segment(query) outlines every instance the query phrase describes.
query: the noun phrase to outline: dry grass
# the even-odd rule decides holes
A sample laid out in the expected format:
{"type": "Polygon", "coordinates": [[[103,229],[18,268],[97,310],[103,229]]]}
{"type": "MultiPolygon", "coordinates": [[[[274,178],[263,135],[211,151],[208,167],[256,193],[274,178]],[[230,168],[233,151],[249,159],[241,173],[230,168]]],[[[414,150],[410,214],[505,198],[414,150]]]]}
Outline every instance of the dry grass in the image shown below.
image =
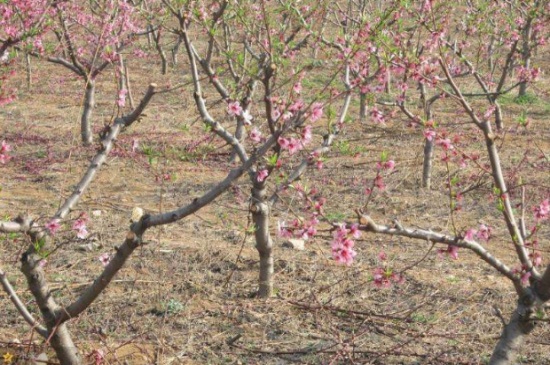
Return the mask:
{"type": "MultiPolygon", "coordinates": [[[[276,246],[276,296],[268,300],[254,299],[259,261],[251,239],[245,236],[248,187],[243,181],[214,204],[177,224],[147,232],[148,245],[138,250],[105,293],[84,314],[69,323],[74,337],[84,355],[100,348],[108,354],[108,364],[312,364],[353,363],[392,364],[485,364],[502,329],[495,307],[507,318],[517,298],[512,285],[472,254],[461,250],[458,262],[436,257],[430,243],[370,235],[358,240],[358,259],[352,267],[337,266],[330,258],[328,227],[300,253],[276,246]],[[373,287],[370,277],[381,249],[388,253],[390,265],[398,271],[416,263],[415,267],[405,273],[406,283],[382,291],[373,287]]],[[[95,246],[92,250],[80,251],[81,242],[69,242],[48,260],[47,273],[57,299],[64,304],[77,297],[102,269],[98,255],[111,251],[124,237],[132,207],[140,206],[154,213],[183,205],[202,193],[227,172],[228,149],[217,142],[189,151],[191,144],[205,134],[193,110],[190,92],[179,91],[155,98],[143,121],[121,135],[114,152],[78,208],[83,211],[101,210],[101,216],[92,216],[90,229],[95,246]],[[140,140],[141,153],[130,153],[131,140],[140,140]],[[172,177],[165,181],[158,178],[167,172],[172,177]]],[[[15,146],[14,159],[0,170],[0,215],[12,217],[24,211],[48,217],[68,194],[95,148],[80,148],[78,126],[82,85],[56,66],[39,63],[32,93],[21,84],[19,100],[0,111],[1,138],[15,146]]],[[[407,128],[398,118],[385,126],[355,125],[345,130],[351,145],[334,149],[323,170],[313,172],[301,183],[318,187],[328,200],[325,214],[338,220],[353,218],[353,209],[365,204],[364,185],[374,177],[373,166],[382,151],[388,151],[398,167],[387,179],[388,190],[376,196],[369,206],[372,217],[385,224],[398,217],[404,225],[451,232],[445,169],[436,157],[432,191],[419,190],[422,145],[419,133],[407,128]]],[[[505,166],[516,166],[526,150],[550,155],[550,101],[543,97],[535,104],[524,106],[507,101],[508,124],[525,109],[532,119],[532,129],[512,131],[503,139],[502,158],[505,166]]],[[[459,231],[485,222],[495,228],[488,249],[513,267],[515,257],[497,210],[488,201],[492,188],[487,184],[467,194],[456,221],[459,231]]],[[[1,293],[0,298],[0,353],[8,349],[21,356],[47,349],[1,293]]],[[[31,308],[36,310],[16,261],[25,244],[23,237],[3,235],[0,244],[1,266],[10,272],[10,280],[31,308]]],[[[149,82],[172,86],[185,79],[176,70],[158,77],[158,65],[131,59],[130,67],[136,100],[149,82]]],[[[544,323],[530,337],[520,359],[523,364],[547,363],[550,332],[544,323]]],[[[532,159],[523,165],[522,176],[539,189],[528,199],[533,204],[548,193],[548,162],[532,159]]],[[[106,75],[98,87],[99,102],[95,113],[96,129],[112,115],[115,90],[111,75],[106,75]]],[[[461,124],[468,120],[450,105],[437,116],[450,132],[475,133],[461,124]]],[[[277,208],[274,220],[287,218],[292,199],[289,194],[277,208]]],[[[485,163],[482,142],[461,145],[466,151],[479,151],[485,163]]],[[[542,250],[548,250],[549,232],[547,224],[539,239],[542,250]]]]}

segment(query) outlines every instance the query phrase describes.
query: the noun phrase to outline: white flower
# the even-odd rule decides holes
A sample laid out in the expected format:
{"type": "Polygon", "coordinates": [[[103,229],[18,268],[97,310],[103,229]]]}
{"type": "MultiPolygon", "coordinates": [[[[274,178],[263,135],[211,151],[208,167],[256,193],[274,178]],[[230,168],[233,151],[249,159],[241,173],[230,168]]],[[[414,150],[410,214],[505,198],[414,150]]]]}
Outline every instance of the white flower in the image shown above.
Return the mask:
{"type": "Polygon", "coordinates": [[[245,125],[251,125],[251,122],[253,118],[250,114],[248,110],[244,110],[242,113],[242,117],[244,121],[245,125]]]}

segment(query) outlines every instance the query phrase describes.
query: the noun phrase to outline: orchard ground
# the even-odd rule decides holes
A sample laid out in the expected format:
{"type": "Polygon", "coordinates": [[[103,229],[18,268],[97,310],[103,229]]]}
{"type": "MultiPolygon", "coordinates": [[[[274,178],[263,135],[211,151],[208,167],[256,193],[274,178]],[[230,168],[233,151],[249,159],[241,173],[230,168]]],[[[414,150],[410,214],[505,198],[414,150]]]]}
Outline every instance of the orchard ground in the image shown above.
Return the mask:
{"type": "MultiPolygon", "coordinates": [[[[319,234],[301,252],[281,247],[282,239],[276,238],[275,297],[267,300],[256,300],[258,256],[251,236],[247,235],[249,186],[244,178],[231,191],[190,218],[145,234],[147,244],[135,253],[110,286],[87,311],[68,325],[83,355],[92,355],[94,350],[104,351],[107,364],[232,364],[351,363],[394,364],[486,364],[503,327],[498,312],[506,319],[515,306],[516,294],[511,283],[469,251],[460,249],[458,260],[439,256],[431,243],[364,234],[357,242],[358,255],[352,266],[337,265],[330,256],[331,227],[324,223],[319,234]],[[404,284],[378,289],[372,283],[372,271],[380,265],[378,254],[383,251],[388,257],[386,265],[405,276],[404,284]]],[[[189,85],[172,92],[155,96],[141,121],[121,134],[107,162],[77,208],[90,216],[89,239],[67,242],[48,259],[46,270],[57,297],[72,301],[102,270],[100,255],[113,252],[126,235],[132,210],[136,205],[150,212],[166,211],[191,201],[228,172],[229,148],[212,139],[198,118],[189,85]]],[[[0,213],[4,218],[41,211],[45,218],[52,215],[85,170],[97,147],[81,148],[79,128],[83,83],[58,66],[33,61],[33,89],[26,89],[24,64],[19,65],[14,83],[19,89],[18,100],[0,109],[0,139],[13,145],[12,160],[0,167],[0,213]]],[[[408,126],[408,121],[398,112],[384,124],[358,123],[358,96],[350,113],[352,119],[335,144],[322,169],[309,174],[299,184],[317,188],[326,199],[324,214],[333,222],[356,219],[353,209],[362,207],[367,199],[365,192],[375,175],[375,165],[384,151],[396,162],[396,169],[385,179],[387,188],[372,199],[368,210],[377,223],[390,224],[395,217],[408,226],[451,232],[446,170],[436,149],[432,190],[421,189],[422,131],[408,126]]],[[[550,79],[547,73],[535,86],[537,96],[518,101],[511,95],[504,98],[506,130],[499,142],[507,174],[522,163],[522,180],[540,187],[540,195],[528,197],[533,204],[548,192],[550,144],[550,79]],[[523,115],[529,119],[528,128],[519,125],[523,115]]],[[[513,267],[517,261],[495,202],[491,204],[492,186],[481,184],[467,192],[456,218],[460,231],[487,223],[493,230],[487,249],[513,267]]],[[[0,355],[9,352],[17,356],[51,350],[31,330],[2,291],[0,295],[0,355]]],[[[137,101],[151,81],[164,88],[189,81],[180,64],[163,77],[154,61],[133,59],[128,62],[134,97],[137,101]]],[[[27,243],[19,235],[1,235],[0,261],[20,296],[35,310],[17,259],[27,243]]],[[[112,73],[100,77],[94,120],[96,136],[116,111],[116,85],[112,73]]],[[[550,331],[544,323],[529,337],[520,359],[522,364],[541,364],[549,362],[550,331]]],[[[288,193],[275,208],[271,231],[275,238],[277,221],[301,214],[296,195],[288,193]]],[[[447,111],[436,113],[436,120],[450,132],[462,131],[470,119],[455,112],[455,105],[447,101],[447,111]]],[[[487,159],[482,138],[461,148],[468,152],[478,151],[483,163],[487,159]]],[[[550,240],[547,224],[539,236],[544,257],[550,240]]],[[[319,123],[313,132],[318,143],[324,129],[319,123]]],[[[207,101],[214,102],[216,95],[207,89],[207,101]]],[[[474,127],[467,126],[464,133],[474,133],[474,127]]]]}

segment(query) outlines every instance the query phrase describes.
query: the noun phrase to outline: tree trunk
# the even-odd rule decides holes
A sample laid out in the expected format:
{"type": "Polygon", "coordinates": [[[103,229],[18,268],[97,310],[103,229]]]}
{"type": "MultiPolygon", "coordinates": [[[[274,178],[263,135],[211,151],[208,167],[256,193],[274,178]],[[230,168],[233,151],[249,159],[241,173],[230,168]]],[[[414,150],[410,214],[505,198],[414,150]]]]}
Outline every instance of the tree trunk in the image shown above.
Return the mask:
{"type": "Polygon", "coordinates": [[[171,51],[172,55],[172,62],[174,67],[176,66],[178,62],[178,58],[179,50],[181,44],[183,40],[183,39],[180,35],[171,51]]]}
{"type": "Polygon", "coordinates": [[[79,355],[76,347],[73,342],[69,331],[65,323],[64,323],[48,331],[54,334],[50,336],[50,343],[56,354],[59,360],[61,365],[78,365],[82,363],[82,360],[79,355]]]}
{"type": "Polygon", "coordinates": [[[431,184],[431,177],[432,165],[433,155],[434,143],[434,139],[429,139],[425,138],[424,153],[423,167],[422,182],[422,187],[430,190],[431,184]]]}
{"type": "MultiPolygon", "coordinates": [[[[531,50],[530,41],[532,34],[532,22],[533,18],[529,17],[523,30],[522,35],[522,61],[523,65],[526,69],[530,69],[531,59],[531,50]]],[[[520,83],[518,94],[518,97],[522,97],[526,95],[527,91],[527,87],[528,85],[526,80],[520,83]]]]}
{"type": "Polygon", "coordinates": [[[31,90],[32,88],[32,73],[31,56],[29,53],[25,53],[26,66],[27,86],[28,90],[31,90]]]}
{"type": "MultiPolygon", "coordinates": [[[[243,137],[245,130],[244,121],[239,116],[237,119],[237,125],[235,133],[235,137],[242,145],[243,143],[243,137]]],[[[238,157],[237,153],[233,150],[232,151],[229,160],[230,164],[236,162],[238,157]]]]}
{"type": "Polygon", "coordinates": [[[272,296],[273,290],[273,284],[274,262],[272,253],[273,249],[273,243],[269,231],[270,206],[266,200],[266,191],[265,182],[255,182],[252,191],[252,199],[251,208],[252,216],[255,227],[256,249],[259,251],[260,261],[259,286],[258,297],[265,298],[272,296]]]}
{"type": "MultiPolygon", "coordinates": [[[[422,187],[430,190],[431,184],[431,179],[432,165],[434,145],[434,138],[429,139],[425,138],[423,162],[422,187]]],[[[422,106],[424,110],[425,117],[427,122],[431,120],[433,116],[431,107],[432,105],[428,100],[426,92],[426,88],[424,84],[420,83],[419,87],[421,94],[421,98],[422,106]]]]}
{"type": "Polygon", "coordinates": [[[22,262],[21,270],[27,278],[28,287],[36,300],[36,302],[48,331],[48,339],[58,358],[61,365],[80,365],[82,361],[74,344],[65,323],[59,323],[59,313],[61,308],[55,301],[44,277],[44,271],[39,267],[40,257],[36,254],[31,252],[32,248],[22,255],[21,264],[22,262]]]}
{"type": "Polygon", "coordinates": [[[499,103],[495,100],[494,104],[495,104],[496,109],[495,110],[495,123],[497,131],[502,131],[504,127],[502,109],[499,103]]]}
{"type": "Polygon", "coordinates": [[[91,118],[93,109],[95,106],[95,80],[87,80],[85,93],[83,110],[81,118],[81,133],[82,141],[83,145],[87,146],[92,144],[93,140],[92,130],[91,125],[91,118]]]}
{"type": "Polygon", "coordinates": [[[366,122],[367,112],[368,107],[367,106],[367,97],[365,93],[360,93],[360,112],[359,110],[360,123],[364,123],[366,122]]]}
{"type": "Polygon", "coordinates": [[[526,336],[533,330],[534,326],[531,316],[533,309],[534,300],[529,299],[527,300],[520,300],[516,309],[512,315],[510,321],[504,328],[501,337],[494,350],[490,360],[490,365],[513,365],[520,349],[524,342],[526,336]]]}

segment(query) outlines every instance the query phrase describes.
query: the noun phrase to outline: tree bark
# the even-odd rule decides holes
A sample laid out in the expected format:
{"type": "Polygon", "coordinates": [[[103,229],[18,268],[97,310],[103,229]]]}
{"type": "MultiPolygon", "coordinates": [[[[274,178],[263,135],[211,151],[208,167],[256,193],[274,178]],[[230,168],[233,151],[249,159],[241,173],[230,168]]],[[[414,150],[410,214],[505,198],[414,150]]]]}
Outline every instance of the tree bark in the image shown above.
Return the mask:
{"type": "Polygon", "coordinates": [[[93,110],[95,106],[95,80],[90,79],[87,80],[85,93],[83,110],[81,118],[81,136],[83,145],[87,146],[92,144],[93,140],[93,137],[91,125],[91,118],[93,110]]]}
{"type": "MultiPolygon", "coordinates": [[[[423,162],[422,185],[423,188],[430,189],[431,185],[431,179],[432,165],[434,145],[434,138],[429,139],[425,137],[424,151],[423,162]]],[[[419,87],[421,94],[421,100],[424,111],[426,122],[430,121],[433,117],[432,110],[432,103],[428,100],[426,92],[426,88],[424,84],[419,83],[419,87]]]]}
{"type": "Polygon", "coordinates": [[[526,336],[533,330],[534,326],[531,316],[533,312],[534,300],[534,296],[529,295],[520,300],[516,309],[512,315],[510,321],[504,328],[500,339],[496,345],[490,360],[490,365],[509,365],[514,364],[519,351],[523,344],[526,336]]]}
{"type": "Polygon", "coordinates": [[[367,112],[367,98],[365,93],[360,93],[360,112],[359,110],[360,123],[362,123],[366,122],[367,112]]]}
{"type": "MultiPolygon", "coordinates": [[[[243,144],[243,137],[245,129],[244,121],[239,117],[237,120],[237,125],[235,133],[235,137],[239,143],[243,144]]],[[[237,155],[236,151],[232,150],[229,160],[230,163],[234,163],[236,162],[238,158],[238,153],[237,155]]]]}
{"type": "Polygon", "coordinates": [[[423,167],[422,182],[422,188],[430,189],[431,185],[431,179],[432,163],[433,157],[434,141],[433,137],[432,139],[425,138],[424,153],[423,167]]]}
{"type": "Polygon", "coordinates": [[[40,257],[36,254],[31,252],[32,246],[22,257],[22,265],[21,270],[27,278],[28,287],[35,298],[45,323],[48,334],[48,338],[52,347],[56,353],[61,365],[78,365],[83,362],[79,355],[77,349],[65,324],[58,322],[60,307],[55,301],[44,277],[44,273],[39,265],[40,257]]]}
{"type": "Polygon", "coordinates": [[[251,209],[255,229],[256,249],[258,250],[260,258],[259,284],[258,297],[265,298],[272,296],[273,290],[273,283],[274,263],[272,251],[273,251],[273,243],[269,231],[270,206],[266,200],[266,193],[265,182],[255,182],[252,191],[252,198],[251,209]]]}
{"type": "MultiPolygon", "coordinates": [[[[530,41],[532,34],[532,24],[533,18],[529,17],[525,26],[522,33],[522,51],[521,53],[523,66],[527,69],[529,69],[531,65],[531,50],[530,41]]],[[[527,89],[528,85],[527,81],[522,81],[519,86],[518,97],[524,97],[527,93],[527,89]]]]}

